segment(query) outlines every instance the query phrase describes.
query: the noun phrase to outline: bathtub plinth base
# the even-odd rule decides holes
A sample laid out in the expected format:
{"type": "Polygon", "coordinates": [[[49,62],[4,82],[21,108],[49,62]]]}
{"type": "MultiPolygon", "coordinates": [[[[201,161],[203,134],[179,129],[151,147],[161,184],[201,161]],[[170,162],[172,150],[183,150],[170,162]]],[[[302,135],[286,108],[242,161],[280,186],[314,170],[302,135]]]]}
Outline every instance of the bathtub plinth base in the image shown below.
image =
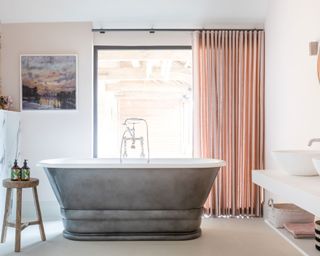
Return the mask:
{"type": "Polygon", "coordinates": [[[191,232],[171,233],[102,233],[98,234],[82,233],[72,233],[64,230],[63,235],[66,239],[80,241],[169,241],[186,240],[190,240],[195,239],[201,236],[201,229],[191,232]]]}

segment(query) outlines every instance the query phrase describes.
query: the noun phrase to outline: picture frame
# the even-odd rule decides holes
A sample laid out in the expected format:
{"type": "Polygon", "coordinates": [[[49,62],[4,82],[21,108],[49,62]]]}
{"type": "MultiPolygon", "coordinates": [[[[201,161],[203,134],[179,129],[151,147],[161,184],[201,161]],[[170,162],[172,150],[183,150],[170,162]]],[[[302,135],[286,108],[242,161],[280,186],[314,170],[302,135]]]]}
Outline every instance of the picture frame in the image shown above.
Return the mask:
{"type": "Polygon", "coordinates": [[[78,104],[78,56],[75,54],[20,54],[20,107],[21,111],[68,111],[77,110],[78,104]]]}

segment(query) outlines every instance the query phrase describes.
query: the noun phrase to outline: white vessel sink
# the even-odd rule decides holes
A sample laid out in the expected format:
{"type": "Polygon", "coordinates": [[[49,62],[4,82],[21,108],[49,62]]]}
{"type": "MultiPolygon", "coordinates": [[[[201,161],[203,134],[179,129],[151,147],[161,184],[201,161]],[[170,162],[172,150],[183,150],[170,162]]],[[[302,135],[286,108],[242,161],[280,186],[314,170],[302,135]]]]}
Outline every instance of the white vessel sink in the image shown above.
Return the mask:
{"type": "Polygon", "coordinates": [[[319,158],[320,160],[320,151],[308,150],[276,150],[278,151],[273,151],[274,156],[280,168],[284,171],[291,175],[305,176],[309,176],[318,175],[318,174],[312,160],[314,158],[319,158]]]}

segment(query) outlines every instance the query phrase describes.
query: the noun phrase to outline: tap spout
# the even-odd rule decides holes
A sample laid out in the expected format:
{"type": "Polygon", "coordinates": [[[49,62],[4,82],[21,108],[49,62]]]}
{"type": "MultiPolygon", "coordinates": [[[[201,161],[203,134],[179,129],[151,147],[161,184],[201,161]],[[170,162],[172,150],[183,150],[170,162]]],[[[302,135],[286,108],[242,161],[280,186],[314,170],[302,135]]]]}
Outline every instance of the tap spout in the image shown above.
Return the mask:
{"type": "Polygon", "coordinates": [[[308,145],[309,147],[312,146],[313,143],[316,142],[320,142],[320,138],[313,138],[309,141],[308,145]]]}

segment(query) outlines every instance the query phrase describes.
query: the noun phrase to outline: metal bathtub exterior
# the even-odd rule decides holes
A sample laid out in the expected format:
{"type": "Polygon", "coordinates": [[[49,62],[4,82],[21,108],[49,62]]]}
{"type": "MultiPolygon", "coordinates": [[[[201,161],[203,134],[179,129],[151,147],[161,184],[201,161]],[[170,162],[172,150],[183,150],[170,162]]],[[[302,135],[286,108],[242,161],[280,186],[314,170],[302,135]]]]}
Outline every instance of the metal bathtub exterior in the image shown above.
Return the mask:
{"type": "Polygon", "coordinates": [[[86,163],[82,169],[81,164],[63,166],[51,165],[43,166],[45,170],[61,208],[61,214],[64,226],[64,237],[75,240],[184,240],[198,238],[201,234],[201,221],[202,209],[211,187],[219,171],[220,167],[224,165],[223,161],[210,167],[206,166],[197,167],[197,164],[174,164],[170,168],[170,159],[168,163],[162,160],[161,164],[143,164],[138,165],[132,164],[119,166],[115,164],[103,166],[103,164],[97,165],[86,163]]]}

